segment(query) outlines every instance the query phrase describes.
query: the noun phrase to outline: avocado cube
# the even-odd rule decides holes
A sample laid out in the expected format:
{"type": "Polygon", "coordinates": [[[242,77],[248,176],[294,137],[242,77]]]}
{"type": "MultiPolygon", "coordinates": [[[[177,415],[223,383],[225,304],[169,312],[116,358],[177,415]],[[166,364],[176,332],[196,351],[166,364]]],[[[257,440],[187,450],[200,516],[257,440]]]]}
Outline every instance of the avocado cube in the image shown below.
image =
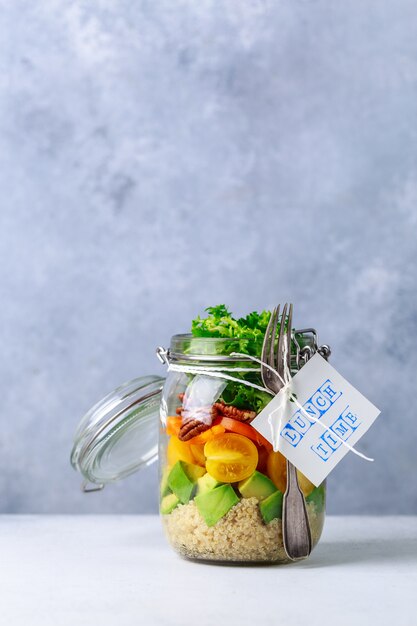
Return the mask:
{"type": "Polygon", "coordinates": [[[317,513],[323,512],[325,507],[325,484],[324,482],[314,489],[306,498],[306,503],[314,503],[315,508],[317,513]]]}
{"type": "Polygon", "coordinates": [[[240,501],[233,488],[230,484],[225,484],[211,490],[196,496],[194,501],[199,512],[209,527],[214,526],[233,506],[240,501]]]}
{"type": "Polygon", "coordinates": [[[203,475],[206,471],[201,467],[193,464],[189,464],[183,461],[178,461],[173,467],[169,473],[167,480],[168,487],[179,499],[184,504],[190,500],[194,491],[197,479],[203,475]]]}
{"type": "Polygon", "coordinates": [[[189,479],[193,482],[195,482],[205,474],[205,469],[202,467],[198,465],[186,463],[184,463],[184,469],[189,479]]]}
{"type": "Polygon", "coordinates": [[[190,499],[194,490],[195,483],[190,479],[185,470],[185,462],[179,460],[173,467],[170,472],[167,480],[168,486],[183,504],[187,503],[190,499]]]}
{"type": "Polygon", "coordinates": [[[262,517],[265,523],[267,524],[276,518],[282,518],[282,505],[283,495],[281,491],[277,490],[271,495],[260,502],[259,506],[262,517]]]}
{"type": "Polygon", "coordinates": [[[171,470],[171,468],[169,467],[165,467],[162,473],[160,485],[160,494],[161,498],[171,493],[173,493],[172,492],[168,485],[168,477],[171,470]]]}
{"type": "Polygon", "coordinates": [[[209,474],[205,473],[202,477],[198,478],[197,483],[197,495],[205,493],[223,484],[219,482],[209,474]]]}
{"type": "Polygon", "coordinates": [[[162,498],[161,504],[160,508],[161,514],[170,514],[177,506],[180,502],[179,498],[173,493],[170,493],[162,498]]]}
{"type": "Polygon", "coordinates": [[[256,497],[260,502],[274,493],[277,489],[272,481],[265,475],[255,470],[255,472],[245,480],[239,482],[238,487],[239,491],[244,498],[256,497]]]}

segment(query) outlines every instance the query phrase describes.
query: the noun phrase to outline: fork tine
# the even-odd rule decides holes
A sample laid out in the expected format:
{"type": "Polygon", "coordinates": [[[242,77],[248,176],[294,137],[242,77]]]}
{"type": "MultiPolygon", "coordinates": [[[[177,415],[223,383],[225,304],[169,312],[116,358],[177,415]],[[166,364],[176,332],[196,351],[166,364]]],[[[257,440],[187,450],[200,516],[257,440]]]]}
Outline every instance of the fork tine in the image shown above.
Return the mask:
{"type": "Polygon", "coordinates": [[[291,303],[290,302],[288,315],[287,332],[287,344],[288,348],[287,359],[287,364],[289,371],[291,368],[291,330],[292,324],[293,308],[293,304],[291,303]]]}
{"type": "Polygon", "coordinates": [[[281,378],[283,378],[283,355],[282,357],[283,349],[283,342],[285,327],[285,323],[287,312],[287,303],[285,303],[282,313],[279,332],[277,349],[276,354],[276,361],[275,366],[281,378]]]}
{"type": "MultiPolygon", "coordinates": [[[[279,308],[275,307],[271,314],[265,333],[262,349],[261,360],[268,365],[274,366],[274,362],[269,360],[269,356],[275,345],[275,338],[278,320],[279,308]]],[[[261,366],[261,374],[262,380],[266,388],[269,389],[273,383],[273,373],[268,368],[261,366]]]]}
{"type": "Polygon", "coordinates": [[[267,362],[270,366],[274,367],[275,340],[276,337],[277,327],[279,317],[280,309],[280,305],[278,305],[275,309],[275,313],[276,313],[271,333],[271,339],[269,353],[269,358],[267,362]]]}
{"type": "Polygon", "coordinates": [[[268,359],[270,351],[270,346],[273,335],[271,331],[274,324],[276,326],[278,314],[276,306],[271,313],[270,320],[269,320],[267,328],[265,332],[264,340],[262,349],[261,360],[267,363],[269,363],[268,359]]]}
{"type": "Polygon", "coordinates": [[[277,327],[280,309],[280,305],[279,305],[273,309],[265,334],[262,348],[261,361],[266,365],[261,365],[261,374],[262,380],[266,388],[270,390],[274,393],[278,393],[282,385],[276,373],[272,370],[264,366],[267,365],[274,368],[275,355],[274,354],[276,342],[277,327]]]}

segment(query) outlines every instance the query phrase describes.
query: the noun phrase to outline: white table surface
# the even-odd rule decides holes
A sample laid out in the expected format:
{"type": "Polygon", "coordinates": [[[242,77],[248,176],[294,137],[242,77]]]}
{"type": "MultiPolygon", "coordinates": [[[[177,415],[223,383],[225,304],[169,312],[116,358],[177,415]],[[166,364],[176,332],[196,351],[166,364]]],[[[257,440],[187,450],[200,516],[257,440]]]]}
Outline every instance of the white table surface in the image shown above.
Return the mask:
{"type": "Polygon", "coordinates": [[[222,566],[186,561],[177,556],[166,543],[158,518],[151,516],[0,516],[0,625],[11,626],[78,626],[131,626],[176,625],[180,626],[231,625],[317,625],[415,626],[417,622],[417,517],[328,517],[321,541],[309,560],[285,566],[222,566]]]}

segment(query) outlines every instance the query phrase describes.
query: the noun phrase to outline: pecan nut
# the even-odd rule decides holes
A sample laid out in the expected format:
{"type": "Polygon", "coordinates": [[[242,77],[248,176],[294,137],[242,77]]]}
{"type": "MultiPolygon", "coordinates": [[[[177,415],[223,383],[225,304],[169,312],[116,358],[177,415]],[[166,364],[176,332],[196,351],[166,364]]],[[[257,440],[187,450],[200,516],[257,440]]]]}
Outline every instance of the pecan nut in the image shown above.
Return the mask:
{"type": "Polygon", "coordinates": [[[239,421],[245,422],[249,422],[253,420],[256,416],[256,412],[251,410],[244,409],[240,409],[232,405],[228,405],[222,402],[217,402],[213,405],[219,413],[226,417],[230,417],[239,421]]]}
{"type": "MultiPolygon", "coordinates": [[[[229,405],[220,400],[211,406],[191,407],[187,407],[183,405],[176,408],[176,414],[182,417],[182,425],[178,434],[178,438],[182,441],[187,441],[207,430],[211,427],[213,420],[218,417],[229,417],[242,422],[251,422],[256,416],[257,412],[246,409],[240,409],[232,405],[229,405]]],[[[178,395],[179,400],[183,403],[185,395],[183,392],[178,395]]]]}
{"type": "Polygon", "coordinates": [[[178,438],[182,441],[187,441],[191,439],[205,431],[210,428],[210,426],[198,420],[190,420],[183,424],[178,434],[178,438]]]}
{"type": "Polygon", "coordinates": [[[214,405],[209,407],[187,408],[181,408],[180,414],[182,418],[182,425],[179,432],[178,437],[181,441],[186,441],[210,428],[213,420],[219,415],[214,405]]]}

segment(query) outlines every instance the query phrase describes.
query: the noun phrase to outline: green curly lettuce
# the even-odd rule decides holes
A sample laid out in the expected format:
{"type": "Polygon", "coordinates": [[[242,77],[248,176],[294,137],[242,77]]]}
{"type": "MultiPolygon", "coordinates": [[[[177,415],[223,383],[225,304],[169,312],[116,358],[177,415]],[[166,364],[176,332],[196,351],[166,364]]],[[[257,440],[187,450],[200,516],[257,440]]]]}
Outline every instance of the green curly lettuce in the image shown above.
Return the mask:
{"type": "MultiPolygon", "coordinates": [[[[235,340],[233,341],[235,351],[258,356],[260,355],[264,335],[271,315],[270,311],[263,311],[259,313],[255,311],[250,313],[245,317],[235,319],[225,305],[221,304],[216,306],[205,309],[208,314],[204,319],[199,316],[192,321],[192,325],[191,332],[194,337],[200,337],[229,338],[235,340]]],[[[222,353],[229,354],[231,344],[226,343],[223,346],[222,353]]]]}
{"type": "MultiPolygon", "coordinates": [[[[226,339],[230,338],[230,342],[219,342],[215,349],[218,354],[229,354],[233,351],[260,357],[265,332],[271,315],[271,311],[251,312],[245,317],[235,318],[225,305],[222,304],[205,309],[208,314],[205,318],[198,317],[193,320],[191,330],[193,337],[208,338],[208,337],[226,339]]],[[[271,399],[270,394],[236,382],[229,382],[222,394],[221,399],[225,402],[238,408],[253,410],[259,413],[271,399]]],[[[262,382],[252,375],[247,375],[248,379],[253,379],[258,385],[262,382]]],[[[234,377],[241,378],[237,372],[234,377]]]]}
{"type": "Polygon", "coordinates": [[[252,410],[258,413],[268,404],[271,399],[271,395],[266,392],[235,382],[229,382],[223,392],[221,398],[226,404],[232,405],[240,409],[252,410]]]}
{"type": "MultiPolygon", "coordinates": [[[[222,355],[227,355],[234,351],[254,356],[260,357],[265,334],[272,312],[265,310],[259,313],[255,311],[241,318],[234,318],[232,314],[224,304],[206,308],[207,316],[202,318],[198,316],[192,322],[191,332],[194,338],[202,338],[201,346],[196,351],[204,356],[206,350],[204,338],[230,339],[230,341],[220,341],[215,347],[215,354],[222,355]]],[[[271,399],[270,394],[237,382],[230,381],[223,392],[221,399],[225,402],[241,409],[248,409],[260,412],[271,399]]],[[[244,376],[248,380],[262,386],[261,378],[251,373],[244,376]]],[[[306,344],[302,334],[297,334],[297,340],[301,348],[306,344]]],[[[242,378],[241,374],[237,372],[232,375],[236,378],[242,378]]],[[[295,344],[291,345],[291,352],[295,353],[295,344]]],[[[213,346],[210,347],[210,354],[212,354],[213,346]]],[[[278,330],[280,327],[280,322],[278,322],[278,330]]],[[[193,339],[193,347],[196,347],[193,339]]]]}

